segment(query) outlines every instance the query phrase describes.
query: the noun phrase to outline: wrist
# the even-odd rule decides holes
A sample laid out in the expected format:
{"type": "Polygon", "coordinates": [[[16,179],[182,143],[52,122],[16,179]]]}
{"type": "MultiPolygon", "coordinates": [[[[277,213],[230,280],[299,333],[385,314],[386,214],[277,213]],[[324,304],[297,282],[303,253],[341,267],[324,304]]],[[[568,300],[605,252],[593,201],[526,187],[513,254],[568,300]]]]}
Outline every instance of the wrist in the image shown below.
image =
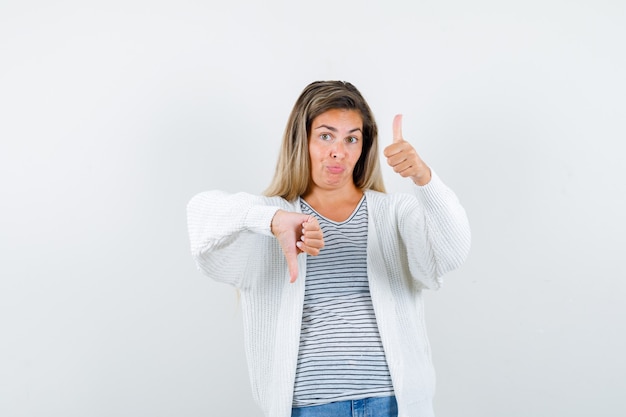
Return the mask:
{"type": "Polygon", "coordinates": [[[274,214],[271,219],[270,224],[270,230],[272,234],[272,235],[276,236],[277,235],[277,231],[280,224],[280,217],[283,211],[284,210],[278,209],[274,214]]]}
{"type": "Polygon", "coordinates": [[[425,172],[423,172],[411,177],[414,183],[418,186],[424,186],[428,184],[431,181],[432,177],[432,173],[429,167],[426,167],[426,168],[425,172]]]}

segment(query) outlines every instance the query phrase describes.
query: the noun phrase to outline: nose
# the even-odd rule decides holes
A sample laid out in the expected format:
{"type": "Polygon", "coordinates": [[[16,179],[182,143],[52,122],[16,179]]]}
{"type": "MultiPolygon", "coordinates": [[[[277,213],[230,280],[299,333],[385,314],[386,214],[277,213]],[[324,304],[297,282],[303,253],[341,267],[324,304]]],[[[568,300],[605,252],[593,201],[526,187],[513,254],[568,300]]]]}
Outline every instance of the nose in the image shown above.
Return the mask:
{"type": "Polygon", "coordinates": [[[340,141],[336,141],[331,148],[331,155],[333,159],[337,159],[341,158],[345,156],[345,144],[340,141]]]}

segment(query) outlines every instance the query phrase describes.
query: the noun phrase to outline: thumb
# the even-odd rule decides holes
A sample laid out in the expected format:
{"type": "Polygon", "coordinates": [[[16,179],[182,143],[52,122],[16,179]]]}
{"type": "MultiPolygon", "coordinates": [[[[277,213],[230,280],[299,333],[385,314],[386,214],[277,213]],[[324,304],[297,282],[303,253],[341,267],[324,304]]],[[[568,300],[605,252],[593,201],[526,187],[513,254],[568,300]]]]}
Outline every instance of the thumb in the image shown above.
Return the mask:
{"type": "Polygon", "coordinates": [[[394,117],[393,122],[393,142],[398,142],[403,140],[402,129],[402,117],[404,117],[400,114],[398,114],[394,117]]]}
{"type": "Polygon", "coordinates": [[[298,276],[298,267],[297,254],[294,250],[290,250],[285,253],[285,256],[288,266],[290,278],[290,283],[294,283],[298,276]]]}

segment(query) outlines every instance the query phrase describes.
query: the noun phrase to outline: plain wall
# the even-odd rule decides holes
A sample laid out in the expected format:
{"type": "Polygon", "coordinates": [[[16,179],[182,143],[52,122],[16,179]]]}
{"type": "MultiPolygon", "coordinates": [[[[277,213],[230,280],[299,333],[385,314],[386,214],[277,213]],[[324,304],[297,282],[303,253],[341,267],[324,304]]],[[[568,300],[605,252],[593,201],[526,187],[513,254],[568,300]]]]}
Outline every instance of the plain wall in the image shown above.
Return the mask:
{"type": "MultiPolygon", "coordinates": [[[[439,384],[435,404],[438,417],[574,417],[626,415],[625,254],[626,172],[623,155],[626,136],[626,7],[624,1],[340,1],[161,1],[57,2],[0,0],[0,416],[261,416],[251,398],[236,291],[201,276],[190,257],[184,206],[195,193],[208,189],[260,193],[270,181],[287,115],[303,87],[315,79],[348,79],[362,91],[376,115],[383,144],[391,141],[392,115],[404,113],[404,135],[461,199],[470,217],[474,242],[467,264],[446,276],[444,289],[426,295],[426,314],[439,384]]],[[[408,191],[411,185],[384,166],[389,191],[408,191]]]]}

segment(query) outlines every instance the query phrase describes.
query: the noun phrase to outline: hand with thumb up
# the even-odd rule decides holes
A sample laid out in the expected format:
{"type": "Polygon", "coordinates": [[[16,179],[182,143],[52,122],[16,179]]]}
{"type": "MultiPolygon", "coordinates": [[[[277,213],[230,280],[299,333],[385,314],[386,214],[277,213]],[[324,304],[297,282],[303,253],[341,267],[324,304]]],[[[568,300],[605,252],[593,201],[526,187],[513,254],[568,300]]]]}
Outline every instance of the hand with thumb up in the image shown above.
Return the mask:
{"type": "Polygon", "coordinates": [[[393,143],[384,149],[384,154],[387,159],[388,164],[398,173],[403,177],[410,177],[416,185],[422,186],[428,184],[431,178],[431,173],[430,169],[420,157],[416,151],[410,143],[404,140],[402,133],[402,115],[399,114],[394,117],[393,124],[393,143]]]}

